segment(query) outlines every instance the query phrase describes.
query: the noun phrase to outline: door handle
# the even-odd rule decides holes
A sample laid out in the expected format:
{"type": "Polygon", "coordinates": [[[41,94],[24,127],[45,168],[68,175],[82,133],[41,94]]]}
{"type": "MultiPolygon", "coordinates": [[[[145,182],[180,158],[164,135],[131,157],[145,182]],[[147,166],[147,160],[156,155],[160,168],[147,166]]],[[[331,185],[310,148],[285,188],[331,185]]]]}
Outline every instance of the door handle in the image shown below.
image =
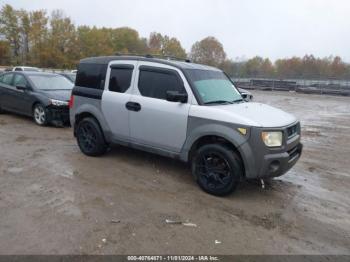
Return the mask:
{"type": "Polygon", "coordinates": [[[141,110],[141,105],[139,103],[133,102],[127,102],[126,105],[126,107],[128,110],[137,112],[141,110]]]}

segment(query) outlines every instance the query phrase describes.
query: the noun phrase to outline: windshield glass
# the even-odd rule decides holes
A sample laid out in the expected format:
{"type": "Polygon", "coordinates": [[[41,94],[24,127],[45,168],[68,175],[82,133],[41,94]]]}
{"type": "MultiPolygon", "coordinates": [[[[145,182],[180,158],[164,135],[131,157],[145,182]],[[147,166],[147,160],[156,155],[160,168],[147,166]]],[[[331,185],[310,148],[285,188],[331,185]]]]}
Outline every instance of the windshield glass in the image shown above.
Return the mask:
{"type": "Polygon", "coordinates": [[[72,74],[74,73],[70,74],[67,74],[68,78],[73,82],[75,82],[76,78],[76,74],[72,74]]]}
{"type": "Polygon", "coordinates": [[[59,75],[30,75],[29,77],[30,79],[33,83],[36,88],[42,90],[71,90],[73,87],[73,83],[64,77],[59,75]]]}
{"type": "Polygon", "coordinates": [[[242,101],[242,97],[241,95],[227,76],[223,72],[219,71],[210,70],[188,69],[187,74],[196,89],[202,100],[204,104],[219,103],[232,103],[242,101]]]}

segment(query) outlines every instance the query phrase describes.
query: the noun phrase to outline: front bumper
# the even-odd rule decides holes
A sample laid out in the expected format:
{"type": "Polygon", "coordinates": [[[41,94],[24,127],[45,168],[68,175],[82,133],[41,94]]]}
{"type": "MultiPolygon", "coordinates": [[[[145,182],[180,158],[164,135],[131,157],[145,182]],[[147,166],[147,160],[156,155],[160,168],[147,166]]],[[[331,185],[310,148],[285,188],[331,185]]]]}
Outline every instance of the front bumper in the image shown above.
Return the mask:
{"type": "Polygon", "coordinates": [[[282,146],[277,148],[268,148],[263,142],[261,138],[261,132],[265,130],[261,128],[252,128],[251,130],[250,137],[247,142],[240,147],[240,149],[245,168],[245,177],[248,179],[275,177],[283,175],[294,166],[302,154],[303,146],[300,141],[301,138],[300,133],[300,123],[295,123],[283,128],[268,129],[271,131],[282,131],[284,139],[282,146]]]}
{"type": "Polygon", "coordinates": [[[55,125],[70,125],[69,116],[69,108],[68,106],[60,107],[49,106],[47,109],[48,109],[48,116],[49,122],[55,125]]]}
{"type": "Polygon", "coordinates": [[[265,155],[264,158],[263,166],[262,166],[258,176],[260,178],[272,177],[276,177],[280,176],[284,174],[296,164],[302,153],[303,145],[300,143],[295,146],[295,147],[288,151],[283,153],[271,154],[265,155]]]}

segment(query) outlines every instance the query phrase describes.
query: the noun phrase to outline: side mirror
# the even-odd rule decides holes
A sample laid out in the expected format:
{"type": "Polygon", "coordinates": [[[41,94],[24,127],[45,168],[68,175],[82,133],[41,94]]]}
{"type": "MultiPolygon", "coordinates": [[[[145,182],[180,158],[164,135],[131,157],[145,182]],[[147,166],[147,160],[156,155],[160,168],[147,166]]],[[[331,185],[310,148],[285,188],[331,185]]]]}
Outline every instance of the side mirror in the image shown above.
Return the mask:
{"type": "Polygon", "coordinates": [[[238,89],[238,90],[240,93],[244,101],[248,102],[253,100],[253,96],[249,91],[239,88],[238,89]]]}
{"type": "Polygon", "coordinates": [[[252,101],[252,97],[250,95],[246,94],[242,93],[244,94],[241,94],[243,99],[245,102],[249,102],[252,101]]]}
{"type": "Polygon", "coordinates": [[[177,91],[167,91],[166,94],[166,100],[172,102],[177,102],[186,103],[188,99],[188,95],[185,93],[181,93],[177,91]]]}
{"type": "Polygon", "coordinates": [[[17,86],[16,84],[16,89],[18,90],[22,90],[23,91],[28,89],[26,85],[22,84],[18,84],[17,86]]]}

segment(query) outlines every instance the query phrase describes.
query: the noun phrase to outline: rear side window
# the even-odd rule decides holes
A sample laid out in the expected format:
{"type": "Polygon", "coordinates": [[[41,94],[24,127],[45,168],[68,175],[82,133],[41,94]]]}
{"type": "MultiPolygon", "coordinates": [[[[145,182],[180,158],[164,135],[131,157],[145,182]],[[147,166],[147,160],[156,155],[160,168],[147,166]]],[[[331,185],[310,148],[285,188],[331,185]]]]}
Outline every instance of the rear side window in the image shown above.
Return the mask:
{"type": "Polygon", "coordinates": [[[7,85],[11,85],[12,83],[13,74],[11,72],[10,74],[6,74],[2,76],[2,78],[1,82],[7,85]]]}
{"type": "Polygon", "coordinates": [[[105,78],[107,69],[107,65],[103,64],[93,64],[81,63],[78,68],[78,71],[76,79],[76,86],[91,88],[96,89],[104,89],[105,78]]]}
{"type": "Polygon", "coordinates": [[[140,68],[140,73],[138,85],[139,90],[142,96],[150,97],[160,99],[166,99],[166,91],[178,91],[182,93],[186,92],[184,88],[183,83],[179,78],[175,71],[169,70],[157,70],[147,69],[145,70],[140,68]]]}
{"type": "Polygon", "coordinates": [[[109,85],[109,90],[114,92],[123,93],[128,89],[129,89],[131,82],[133,70],[133,66],[132,65],[128,66],[129,65],[122,66],[124,65],[119,65],[117,66],[112,66],[110,74],[109,85]]]}

